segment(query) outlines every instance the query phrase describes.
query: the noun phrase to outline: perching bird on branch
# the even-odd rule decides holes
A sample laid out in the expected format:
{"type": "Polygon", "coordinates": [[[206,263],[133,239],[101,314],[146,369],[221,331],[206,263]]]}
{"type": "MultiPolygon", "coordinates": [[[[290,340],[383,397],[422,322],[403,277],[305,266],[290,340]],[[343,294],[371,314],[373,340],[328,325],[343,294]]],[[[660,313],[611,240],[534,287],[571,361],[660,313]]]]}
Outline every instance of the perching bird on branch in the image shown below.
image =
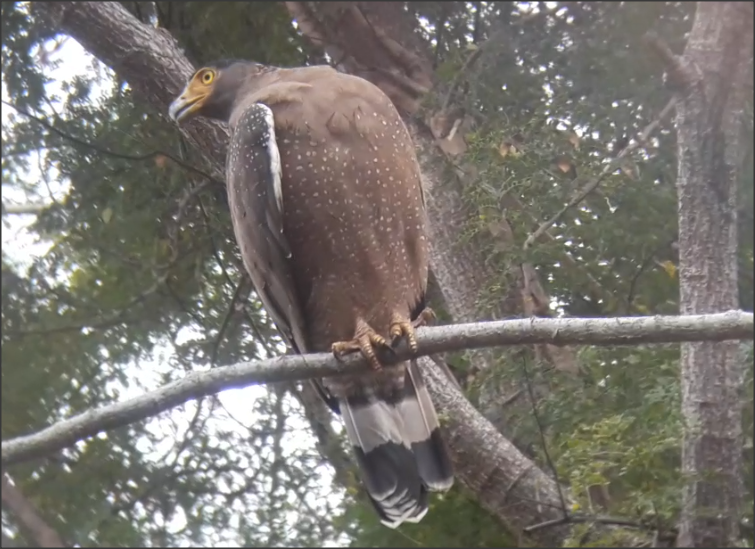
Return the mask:
{"type": "Polygon", "coordinates": [[[332,351],[337,355],[359,351],[370,361],[373,370],[318,381],[318,389],[334,411],[342,415],[368,494],[384,524],[394,528],[405,521],[418,522],[427,512],[428,491],[447,491],[453,483],[452,465],[440,434],[435,409],[416,362],[382,368],[380,358],[403,338],[415,348],[414,329],[433,315],[425,306],[428,270],[428,247],[420,173],[410,135],[388,97],[372,83],[325,66],[288,69],[269,67],[246,61],[220,62],[197,71],[170,107],[170,116],[178,123],[200,115],[228,122],[231,132],[226,164],[227,186],[234,230],[245,266],[261,300],[287,342],[299,353],[332,351]]]}

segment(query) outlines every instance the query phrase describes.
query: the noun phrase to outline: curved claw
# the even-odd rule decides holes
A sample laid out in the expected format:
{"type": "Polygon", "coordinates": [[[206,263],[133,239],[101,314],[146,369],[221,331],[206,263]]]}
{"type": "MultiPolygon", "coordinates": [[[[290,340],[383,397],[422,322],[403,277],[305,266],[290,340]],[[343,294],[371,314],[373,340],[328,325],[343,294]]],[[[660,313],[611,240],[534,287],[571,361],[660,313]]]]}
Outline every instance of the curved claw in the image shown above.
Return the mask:
{"type": "Polygon", "coordinates": [[[408,345],[412,352],[417,352],[418,347],[415,334],[415,328],[425,325],[436,318],[434,312],[429,308],[425,308],[414,321],[410,321],[396,314],[393,315],[389,332],[393,348],[397,346],[402,336],[406,338],[408,345]]]}
{"type": "Polygon", "coordinates": [[[336,342],[332,344],[331,348],[335,357],[339,359],[348,354],[359,352],[368,360],[372,368],[376,370],[382,369],[382,365],[376,355],[374,346],[388,347],[386,340],[365,323],[360,323],[357,335],[353,340],[336,342]]]}
{"type": "Polygon", "coordinates": [[[408,345],[412,352],[417,352],[417,344],[414,332],[414,328],[411,323],[403,320],[394,320],[390,327],[391,345],[395,348],[400,342],[402,337],[405,337],[408,345]]]}

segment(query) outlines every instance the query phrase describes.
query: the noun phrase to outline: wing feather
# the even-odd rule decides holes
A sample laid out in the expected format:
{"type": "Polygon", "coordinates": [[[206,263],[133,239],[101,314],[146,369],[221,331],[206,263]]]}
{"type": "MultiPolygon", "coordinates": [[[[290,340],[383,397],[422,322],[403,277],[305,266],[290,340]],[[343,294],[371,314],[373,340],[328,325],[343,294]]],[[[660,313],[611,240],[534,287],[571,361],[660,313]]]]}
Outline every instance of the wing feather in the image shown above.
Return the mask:
{"type": "Polygon", "coordinates": [[[235,236],[240,249],[243,261],[257,293],[285,340],[299,352],[306,352],[307,346],[303,317],[292,276],[290,261],[291,253],[283,231],[283,195],[281,185],[281,165],[271,109],[263,104],[246,105],[244,110],[232,117],[231,134],[226,165],[229,203],[235,236]]]}
{"type": "MultiPolygon", "coordinates": [[[[229,144],[226,167],[230,211],[235,234],[245,267],[262,302],[287,344],[300,354],[308,351],[305,323],[291,268],[291,252],[283,230],[284,200],[282,186],[282,167],[276,137],[273,111],[261,102],[243,105],[241,111],[231,115],[231,139],[229,144]]],[[[339,413],[337,400],[332,397],[319,380],[312,380],[315,389],[334,412],[339,413]]]]}

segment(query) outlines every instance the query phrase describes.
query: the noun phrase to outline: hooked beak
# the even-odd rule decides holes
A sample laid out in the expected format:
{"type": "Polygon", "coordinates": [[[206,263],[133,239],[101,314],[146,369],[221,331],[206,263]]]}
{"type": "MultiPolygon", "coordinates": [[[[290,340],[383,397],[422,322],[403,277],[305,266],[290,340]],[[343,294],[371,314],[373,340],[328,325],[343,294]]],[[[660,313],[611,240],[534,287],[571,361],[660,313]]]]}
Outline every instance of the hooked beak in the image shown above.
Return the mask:
{"type": "Polygon", "coordinates": [[[200,108],[202,103],[200,102],[206,97],[203,95],[192,95],[186,90],[169,105],[169,116],[174,122],[178,123],[187,118],[200,108]]]}

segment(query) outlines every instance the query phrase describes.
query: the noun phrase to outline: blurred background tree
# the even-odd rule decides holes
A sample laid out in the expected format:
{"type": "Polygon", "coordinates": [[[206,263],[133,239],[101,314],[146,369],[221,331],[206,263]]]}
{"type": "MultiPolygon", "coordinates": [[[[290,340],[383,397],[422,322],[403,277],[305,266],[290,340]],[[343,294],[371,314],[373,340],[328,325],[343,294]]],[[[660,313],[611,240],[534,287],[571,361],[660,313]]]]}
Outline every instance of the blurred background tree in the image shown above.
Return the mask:
{"type": "MultiPolygon", "coordinates": [[[[143,392],[189,372],[282,353],[281,343],[245,278],[233,236],[222,183],[189,149],[178,130],[106,67],[32,13],[27,2],[2,2],[3,180],[2,325],[2,440],[38,430],[66,416],[143,392]]],[[[477,299],[481,310],[510,299],[525,264],[533,267],[556,315],[615,316],[678,313],[676,230],[676,141],[668,120],[592,193],[550,228],[547,235],[523,252],[522,243],[537,226],[554,214],[665,108],[673,93],[664,86],[663,69],[640,42],[649,25],[680,53],[694,14],[694,3],[531,2],[407,2],[406,6],[431,54],[440,91],[455,87],[454,104],[472,119],[464,128],[466,152],[456,168],[465,172],[464,200],[472,221],[457,229],[460,242],[485,234],[485,258],[494,273],[477,299]]],[[[145,422],[114,430],[40,461],[15,465],[6,471],[45,520],[68,544],[134,546],[242,545],[247,546],[515,546],[519,542],[460,486],[434,501],[424,522],[391,531],[381,526],[359,495],[337,422],[323,426],[308,411],[299,385],[286,384],[235,391],[190,403],[145,422]]],[[[560,482],[570,487],[580,507],[670,529],[678,515],[681,480],[678,345],[575,349],[577,373],[563,372],[533,349],[517,348],[495,352],[495,367],[478,370],[468,355],[449,357],[469,397],[486,416],[544,468],[548,450],[560,482]],[[521,389],[525,372],[536,390],[536,404],[521,389]]],[[[331,60],[300,35],[282,3],[208,2],[122,2],[123,6],[145,23],[169,30],[195,65],[221,58],[248,58],[281,66],[325,63],[331,60]]],[[[753,160],[750,154],[741,184],[740,293],[742,309],[753,308],[753,160]]],[[[744,394],[747,509],[752,510],[752,344],[746,344],[741,358],[749,364],[744,394]]],[[[3,506],[3,535],[17,545],[33,546],[35,541],[3,506]]],[[[428,95],[425,108],[438,107],[445,94],[428,95]]],[[[576,528],[574,542],[585,542],[589,524],[576,528]]],[[[508,314],[533,314],[517,301],[508,314]]],[[[621,539],[589,541],[622,545],[621,539]]],[[[748,138],[752,144],[752,102],[748,138]]]]}

